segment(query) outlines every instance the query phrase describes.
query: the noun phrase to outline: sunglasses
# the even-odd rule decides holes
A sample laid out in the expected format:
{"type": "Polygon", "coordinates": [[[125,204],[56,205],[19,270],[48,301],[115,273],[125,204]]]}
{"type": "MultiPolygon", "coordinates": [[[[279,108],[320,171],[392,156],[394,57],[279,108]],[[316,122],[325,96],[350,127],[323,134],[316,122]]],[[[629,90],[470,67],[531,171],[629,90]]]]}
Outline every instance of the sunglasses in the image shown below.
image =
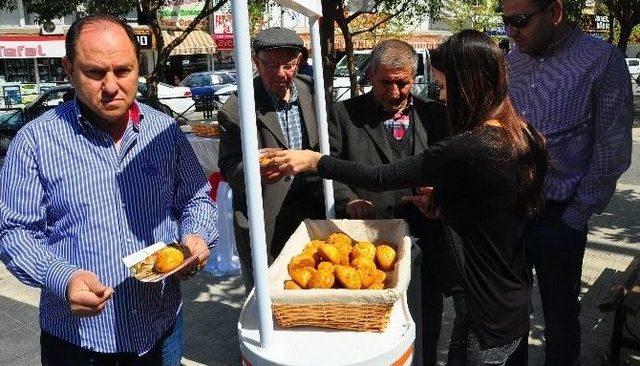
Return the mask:
{"type": "Polygon", "coordinates": [[[528,14],[523,14],[511,16],[502,16],[502,18],[505,28],[511,26],[518,29],[526,27],[529,23],[533,15],[540,13],[546,10],[554,1],[550,1],[550,2],[542,7],[538,10],[528,14]]]}

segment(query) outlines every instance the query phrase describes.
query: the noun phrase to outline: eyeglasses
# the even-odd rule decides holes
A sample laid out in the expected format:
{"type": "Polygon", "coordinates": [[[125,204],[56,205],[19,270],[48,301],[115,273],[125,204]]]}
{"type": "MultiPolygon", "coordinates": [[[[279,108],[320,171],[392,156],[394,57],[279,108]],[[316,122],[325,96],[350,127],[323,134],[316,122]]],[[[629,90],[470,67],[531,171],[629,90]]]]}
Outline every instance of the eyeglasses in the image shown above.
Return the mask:
{"type": "Polygon", "coordinates": [[[266,68],[272,71],[278,71],[282,67],[284,71],[292,71],[297,65],[298,67],[298,60],[292,61],[284,64],[276,62],[267,61],[261,58],[256,56],[265,67],[266,68]]]}
{"type": "Polygon", "coordinates": [[[532,16],[538,13],[545,11],[550,5],[554,3],[554,1],[550,1],[550,2],[539,9],[529,14],[523,14],[511,16],[501,16],[506,29],[510,25],[518,29],[526,27],[530,21],[532,16]]]}

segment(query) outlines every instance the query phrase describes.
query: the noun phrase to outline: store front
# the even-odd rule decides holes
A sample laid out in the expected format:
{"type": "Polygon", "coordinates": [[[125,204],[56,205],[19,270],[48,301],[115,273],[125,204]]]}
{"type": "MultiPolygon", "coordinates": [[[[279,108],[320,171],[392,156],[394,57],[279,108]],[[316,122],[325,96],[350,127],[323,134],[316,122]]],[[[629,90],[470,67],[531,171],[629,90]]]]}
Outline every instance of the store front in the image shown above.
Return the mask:
{"type": "Polygon", "coordinates": [[[0,107],[6,107],[26,104],[34,100],[41,91],[45,89],[66,81],[66,75],[62,66],[62,59],[65,55],[65,36],[15,35],[0,35],[0,107]]]}
{"type": "Polygon", "coordinates": [[[63,82],[66,78],[62,65],[62,59],[65,55],[64,40],[64,36],[36,36],[38,35],[20,36],[2,35],[0,38],[0,78],[7,82],[35,83],[46,82],[63,82]]]}

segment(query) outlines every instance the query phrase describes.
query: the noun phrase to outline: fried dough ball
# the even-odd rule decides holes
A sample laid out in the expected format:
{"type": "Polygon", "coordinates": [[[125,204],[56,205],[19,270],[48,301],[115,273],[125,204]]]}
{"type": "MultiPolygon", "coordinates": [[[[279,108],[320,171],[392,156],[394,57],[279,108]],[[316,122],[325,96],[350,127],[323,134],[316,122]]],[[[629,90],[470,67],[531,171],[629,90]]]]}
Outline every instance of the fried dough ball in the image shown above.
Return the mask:
{"type": "Polygon", "coordinates": [[[312,240],[312,241],[308,243],[305,247],[305,250],[309,248],[318,248],[322,245],[326,243],[325,241],[321,240],[312,240]]]}
{"type": "Polygon", "coordinates": [[[373,260],[370,259],[365,257],[357,257],[351,261],[351,266],[357,269],[361,269],[370,272],[376,270],[377,268],[373,260]]]}
{"type": "Polygon", "coordinates": [[[303,250],[302,255],[304,255],[313,258],[313,260],[317,263],[321,261],[322,261],[320,254],[317,247],[313,246],[308,246],[303,250]]]}
{"type": "Polygon", "coordinates": [[[302,289],[295,281],[291,280],[286,280],[284,283],[284,289],[289,290],[297,290],[302,289]]]}
{"type": "Polygon", "coordinates": [[[349,255],[351,252],[353,248],[353,247],[351,244],[347,243],[341,243],[337,245],[336,246],[342,255],[343,254],[349,255]]]}
{"type": "Polygon", "coordinates": [[[154,271],[160,273],[164,273],[169,272],[179,266],[184,260],[184,253],[178,248],[172,246],[168,246],[160,250],[156,254],[156,260],[153,267],[154,271]]]}
{"type": "Polygon", "coordinates": [[[377,277],[375,273],[374,272],[362,269],[357,269],[358,274],[360,275],[362,288],[367,288],[372,285],[376,281],[377,277]]]}
{"type": "Polygon", "coordinates": [[[311,277],[308,283],[308,288],[327,289],[331,288],[334,284],[335,279],[333,274],[327,271],[318,270],[311,277]]]}
{"type": "Polygon", "coordinates": [[[342,244],[350,244],[351,246],[352,240],[347,234],[337,232],[329,235],[330,236],[326,239],[326,243],[334,245],[339,246],[342,244]]]}
{"type": "Polygon", "coordinates": [[[328,261],[323,261],[318,264],[317,269],[319,271],[325,271],[329,272],[333,274],[335,270],[335,265],[332,263],[328,261]]]}
{"type": "Polygon", "coordinates": [[[368,287],[367,288],[367,289],[374,290],[380,290],[384,289],[384,283],[380,282],[376,282],[374,283],[368,287]]]}
{"type": "Polygon", "coordinates": [[[364,257],[369,259],[374,260],[376,252],[376,248],[374,244],[368,241],[363,241],[355,244],[351,253],[351,258],[352,260],[359,257],[364,257]]]}
{"type": "Polygon", "coordinates": [[[386,244],[382,244],[377,246],[375,256],[377,262],[380,268],[385,271],[389,271],[393,270],[396,259],[396,251],[390,246],[386,244]]]}
{"type": "Polygon", "coordinates": [[[303,254],[301,254],[293,257],[288,265],[288,270],[291,275],[292,271],[296,269],[299,269],[307,267],[315,268],[315,260],[310,256],[303,254]]]}
{"type": "Polygon", "coordinates": [[[361,279],[356,269],[350,267],[342,266],[337,266],[335,271],[336,277],[343,287],[349,289],[361,289],[361,279]]]}
{"type": "Polygon", "coordinates": [[[340,253],[337,247],[334,246],[329,244],[323,244],[318,250],[322,259],[325,260],[329,261],[334,264],[339,264],[340,262],[340,253]]]}
{"type": "Polygon", "coordinates": [[[314,268],[308,267],[293,269],[290,274],[293,280],[301,287],[307,289],[308,285],[311,278],[316,271],[314,268]]]}
{"type": "Polygon", "coordinates": [[[259,157],[259,165],[262,167],[266,167],[270,165],[273,161],[273,159],[267,155],[263,155],[259,157]]]}
{"type": "Polygon", "coordinates": [[[384,271],[376,269],[372,272],[375,276],[375,282],[383,282],[386,280],[387,276],[387,275],[384,271]]]}

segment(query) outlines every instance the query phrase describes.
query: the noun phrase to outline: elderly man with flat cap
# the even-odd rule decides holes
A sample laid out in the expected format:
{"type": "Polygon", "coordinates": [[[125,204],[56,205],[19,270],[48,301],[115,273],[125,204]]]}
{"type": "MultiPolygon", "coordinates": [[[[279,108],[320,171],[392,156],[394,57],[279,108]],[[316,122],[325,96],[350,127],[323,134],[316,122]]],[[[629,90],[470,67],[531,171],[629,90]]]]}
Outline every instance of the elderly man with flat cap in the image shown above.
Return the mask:
{"type": "MultiPolygon", "coordinates": [[[[263,30],[253,40],[253,57],[259,76],[254,79],[254,92],[256,112],[256,124],[259,148],[306,149],[318,150],[319,145],[313,93],[312,80],[305,75],[296,75],[304,46],[303,41],[294,31],[277,27],[263,30]]],[[[277,257],[289,237],[305,218],[324,218],[324,204],[321,181],[315,174],[300,174],[293,177],[284,177],[275,169],[262,168],[261,173],[267,249],[270,263],[277,257]]],[[[218,119],[222,130],[219,152],[219,168],[233,191],[234,228],[237,247],[241,262],[247,293],[253,286],[253,278],[244,176],[244,170],[238,109],[238,98],[234,94],[219,111],[218,119]]]]}

